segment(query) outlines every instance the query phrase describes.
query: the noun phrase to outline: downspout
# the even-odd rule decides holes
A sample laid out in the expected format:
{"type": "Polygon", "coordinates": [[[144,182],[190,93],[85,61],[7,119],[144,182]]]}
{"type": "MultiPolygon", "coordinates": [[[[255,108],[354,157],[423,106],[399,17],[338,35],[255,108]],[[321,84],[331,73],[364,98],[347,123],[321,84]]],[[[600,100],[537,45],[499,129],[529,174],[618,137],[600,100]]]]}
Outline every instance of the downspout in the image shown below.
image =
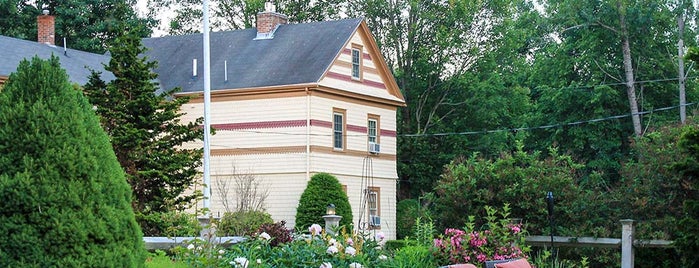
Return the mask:
{"type": "Polygon", "coordinates": [[[310,92],[308,87],[305,88],[306,94],[306,180],[309,181],[310,179],[310,144],[311,126],[311,122],[310,117],[311,113],[310,100],[310,92]]]}

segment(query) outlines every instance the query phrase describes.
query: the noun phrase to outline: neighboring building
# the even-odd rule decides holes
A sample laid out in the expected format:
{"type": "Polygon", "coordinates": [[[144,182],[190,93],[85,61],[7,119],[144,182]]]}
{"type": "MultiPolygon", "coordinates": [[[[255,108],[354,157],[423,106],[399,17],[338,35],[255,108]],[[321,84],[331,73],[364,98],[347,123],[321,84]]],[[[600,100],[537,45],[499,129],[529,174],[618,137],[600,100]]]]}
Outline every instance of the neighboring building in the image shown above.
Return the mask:
{"type": "Polygon", "coordinates": [[[48,59],[53,55],[58,57],[62,68],[65,69],[71,82],[76,84],[83,85],[87,83],[91,70],[103,72],[102,78],[108,81],[114,78],[111,73],[105,72],[103,64],[108,64],[110,57],[108,56],[70,49],[55,46],[54,35],[54,17],[51,15],[41,15],[37,17],[38,27],[38,39],[42,42],[35,42],[8,37],[0,35],[0,85],[4,83],[11,73],[15,72],[21,60],[25,59],[30,60],[32,57],[37,56],[43,59],[48,59]]]}
{"type": "MultiPolygon", "coordinates": [[[[217,181],[231,179],[236,172],[254,175],[270,191],[265,207],[275,220],[286,220],[289,226],[293,226],[299,199],[311,175],[326,171],[336,176],[346,190],[353,210],[354,224],[363,229],[380,230],[390,238],[395,238],[397,168],[396,163],[396,110],[406,103],[366,24],[361,18],[287,25],[287,16],[273,12],[258,13],[258,28],[211,33],[211,122],[217,133],[211,138],[211,211],[215,216],[225,212],[217,181]]],[[[191,102],[183,106],[184,120],[191,120],[203,116],[203,59],[201,34],[144,39],[148,58],[158,61],[159,82],[164,91],[179,86],[182,90],[178,95],[192,96],[191,102]]],[[[43,44],[28,42],[22,46],[54,48],[43,44]]],[[[228,199],[235,199],[233,189],[228,189],[228,199]]],[[[93,63],[106,62],[103,57],[93,63]]],[[[0,52],[0,60],[6,56],[0,52]]],[[[76,52],[68,51],[69,56],[76,52]]]]}

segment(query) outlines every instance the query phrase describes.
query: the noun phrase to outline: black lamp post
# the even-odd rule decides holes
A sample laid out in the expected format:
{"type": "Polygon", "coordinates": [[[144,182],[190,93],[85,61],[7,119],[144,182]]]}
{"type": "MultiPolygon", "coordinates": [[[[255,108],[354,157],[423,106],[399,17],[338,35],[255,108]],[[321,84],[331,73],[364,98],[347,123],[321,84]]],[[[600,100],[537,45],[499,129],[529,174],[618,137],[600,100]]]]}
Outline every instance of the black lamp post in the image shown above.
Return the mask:
{"type": "Polygon", "coordinates": [[[548,210],[548,214],[550,225],[551,247],[553,251],[554,239],[554,215],[553,217],[554,209],[554,199],[553,194],[550,190],[547,194],[546,198],[548,210]]]}

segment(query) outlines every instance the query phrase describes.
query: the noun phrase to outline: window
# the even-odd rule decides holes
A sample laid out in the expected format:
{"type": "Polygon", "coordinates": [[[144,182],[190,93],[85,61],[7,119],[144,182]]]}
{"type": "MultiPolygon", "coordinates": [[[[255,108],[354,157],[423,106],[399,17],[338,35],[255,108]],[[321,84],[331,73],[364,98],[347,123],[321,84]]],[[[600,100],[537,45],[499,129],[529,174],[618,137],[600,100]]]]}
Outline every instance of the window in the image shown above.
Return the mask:
{"type": "Polygon", "coordinates": [[[369,225],[374,228],[380,228],[380,188],[376,187],[368,187],[367,192],[368,190],[367,197],[367,206],[369,217],[369,225]]]}
{"type": "Polygon", "coordinates": [[[380,126],[379,124],[380,120],[380,116],[378,115],[369,114],[368,117],[367,126],[367,130],[368,142],[371,143],[376,143],[376,144],[380,143],[379,138],[379,132],[380,126]]]}
{"type": "Polygon", "coordinates": [[[352,61],[352,68],[351,75],[353,79],[361,80],[361,68],[362,52],[362,48],[360,47],[353,47],[351,51],[352,61]]]}
{"type": "Polygon", "coordinates": [[[333,114],[333,148],[337,150],[343,150],[345,147],[345,134],[344,136],[345,128],[345,123],[344,119],[345,115],[345,111],[340,109],[334,109],[333,114]]]}
{"type": "Polygon", "coordinates": [[[368,141],[371,143],[377,143],[377,121],[374,119],[369,119],[368,122],[368,141]]]}

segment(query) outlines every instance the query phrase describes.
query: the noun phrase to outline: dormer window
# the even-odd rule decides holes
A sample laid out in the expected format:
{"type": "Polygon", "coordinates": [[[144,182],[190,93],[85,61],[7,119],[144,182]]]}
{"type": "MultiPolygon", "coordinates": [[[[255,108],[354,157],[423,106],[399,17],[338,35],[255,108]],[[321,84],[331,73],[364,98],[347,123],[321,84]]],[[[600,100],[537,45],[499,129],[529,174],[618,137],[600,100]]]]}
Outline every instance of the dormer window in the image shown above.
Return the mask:
{"type": "Polygon", "coordinates": [[[362,79],[361,75],[362,55],[362,48],[363,47],[354,45],[351,50],[352,64],[352,68],[351,73],[352,79],[358,80],[362,79]]]}

